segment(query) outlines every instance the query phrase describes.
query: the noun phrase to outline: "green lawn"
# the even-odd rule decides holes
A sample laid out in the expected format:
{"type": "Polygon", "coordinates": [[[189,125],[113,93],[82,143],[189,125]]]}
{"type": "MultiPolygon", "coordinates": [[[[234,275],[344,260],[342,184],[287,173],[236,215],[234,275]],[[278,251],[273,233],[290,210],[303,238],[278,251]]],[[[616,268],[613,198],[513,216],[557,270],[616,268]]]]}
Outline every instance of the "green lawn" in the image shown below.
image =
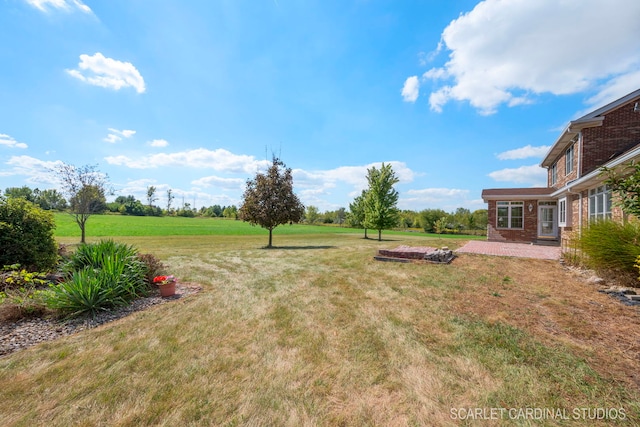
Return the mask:
{"type": "MultiPolygon", "coordinates": [[[[640,325],[638,311],[592,289],[556,261],[462,255],[448,265],[378,262],[372,258],[378,249],[402,245],[459,247],[465,240],[437,239],[415,233],[384,233],[385,241],[364,240],[361,231],[316,227],[281,227],[294,233],[274,235],[274,249],[265,250],[266,231],[237,222],[213,220],[95,216],[91,236],[99,232],[159,256],[181,283],[202,286],[197,294],[133,314],[118,321],[0,358],[0,426],[183,426],[383,426],[520,425],[581,426],[638,425],[640,394],[631,374],[638,367],[634,345],[640,325]],[[522,410],[564,411],[570,419],[513,419],[473,420],[467,416],[478,408],[488,417],[490,408],[522,410]],[[572,416],[582,408],[622,408],[625,418],[597,420],[572,416]],[[119,235],[113,230],[130,230],[132,224],[155,230],[147,236],[119,235]],[[229,228],[227,234],[188,233],[189,225],[211,230],[220,223],[229,228]],[[242,229],[265,234],[240,233],[242,229]],[[180,229],[183,235],[168,235],[180,229]]],[[[75,241],[74,235],[59,240],[75,241]]]]}
{"type": "MultiPolygon", "coordinates": [[[[96,237],[125,236],[198,236],[221,235],[229,236],[252,235],[269,235],[266,230],[258,226],[252,226],[248,223],[242,221],[217,218],[154,217],[114,215],[92,215],[86,223],[86,235],[89,240],[96,237]]],[[[274,230],[274,240],[279,235],[324,234],[341,234],[364,233],[364,231],[346,227],[315,225],[292,224],[294,225],[281,225],[274,230]]],[[[56,226],[55,237],[80,237],[80,229],[71,215],[56,212],[55,217],[56,226]]],[[[484,239],[483,236],[446,235],[445,236],[413,232],[425,237],[441,237],[463,239],[484,239]]],[[[384,230],[382,236],[402,235],[407,232],[384,230]]],[[[370,238],[377,238],[377,231],[369,229],[368,233],[370,238]]]]}

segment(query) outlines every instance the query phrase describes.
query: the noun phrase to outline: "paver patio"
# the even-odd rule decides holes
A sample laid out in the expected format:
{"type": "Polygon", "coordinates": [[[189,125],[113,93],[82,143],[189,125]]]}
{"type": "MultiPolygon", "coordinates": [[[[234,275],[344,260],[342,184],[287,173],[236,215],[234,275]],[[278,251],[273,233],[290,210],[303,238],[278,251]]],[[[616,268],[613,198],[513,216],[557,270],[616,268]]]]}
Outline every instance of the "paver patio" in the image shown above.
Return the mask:
{"type": "Polygon", "coordinates": [[[524,243],[516,243],[494,242],[472,240],[454,252],[459,253],[467,253],[500,256],[504,256],[541,259],[559,260],[561,256],[561,248],[554,246],[535,245],[524,243]]]}

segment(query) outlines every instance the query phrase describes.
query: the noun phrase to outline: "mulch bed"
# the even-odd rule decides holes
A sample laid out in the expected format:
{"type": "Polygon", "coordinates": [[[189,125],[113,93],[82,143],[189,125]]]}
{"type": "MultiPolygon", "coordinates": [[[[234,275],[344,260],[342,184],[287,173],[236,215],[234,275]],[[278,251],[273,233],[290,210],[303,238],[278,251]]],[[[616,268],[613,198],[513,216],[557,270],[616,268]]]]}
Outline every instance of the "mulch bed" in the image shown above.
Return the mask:
{"type": "Polygon", "coordinates": [[[199,286],[179,282],[176,286],[176,295],[169,297],[161,297],[158,290],[151,296],[137,299],[127,306],[118,308],[114,310],[102,312],[94,317],[81,317],[64,320],[47,317],[28,317],[15,320],[11,319],[0,320],[0,357],[32,346],[42,342],[49,341],[84,330],[94,328],[101,325],[127,316],[135,312],[147,309],[155,305],[172,302],[196,293],[203,289],[199,286]]]}

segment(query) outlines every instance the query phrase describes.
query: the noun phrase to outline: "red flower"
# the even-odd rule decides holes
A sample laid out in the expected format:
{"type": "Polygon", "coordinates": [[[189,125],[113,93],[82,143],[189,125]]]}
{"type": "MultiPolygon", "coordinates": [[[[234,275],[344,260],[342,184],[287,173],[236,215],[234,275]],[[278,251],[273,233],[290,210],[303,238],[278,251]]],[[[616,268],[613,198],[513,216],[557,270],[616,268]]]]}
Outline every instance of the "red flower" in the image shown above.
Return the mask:
{"type": "Polygon", "coordinates": [[[166,276],[157,276],[153,279],[153,283],[160,285],[168,284],[175,281],[176,280],[174,276],[173,275],[170,275],[166,276]]]}

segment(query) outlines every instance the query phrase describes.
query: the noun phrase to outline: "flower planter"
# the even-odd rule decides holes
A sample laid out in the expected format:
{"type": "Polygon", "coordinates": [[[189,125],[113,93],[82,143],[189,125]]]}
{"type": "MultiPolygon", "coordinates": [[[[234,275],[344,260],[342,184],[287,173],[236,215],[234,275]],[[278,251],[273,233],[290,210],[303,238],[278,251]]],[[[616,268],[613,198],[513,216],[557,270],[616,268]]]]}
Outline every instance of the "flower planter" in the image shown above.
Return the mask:
{"type": "Polygon", "coordinates": [[[175,295],[176,282],[174,281],[164,284],[158,285],[159,290],[162,297],[167,297],[175,295]]]}

